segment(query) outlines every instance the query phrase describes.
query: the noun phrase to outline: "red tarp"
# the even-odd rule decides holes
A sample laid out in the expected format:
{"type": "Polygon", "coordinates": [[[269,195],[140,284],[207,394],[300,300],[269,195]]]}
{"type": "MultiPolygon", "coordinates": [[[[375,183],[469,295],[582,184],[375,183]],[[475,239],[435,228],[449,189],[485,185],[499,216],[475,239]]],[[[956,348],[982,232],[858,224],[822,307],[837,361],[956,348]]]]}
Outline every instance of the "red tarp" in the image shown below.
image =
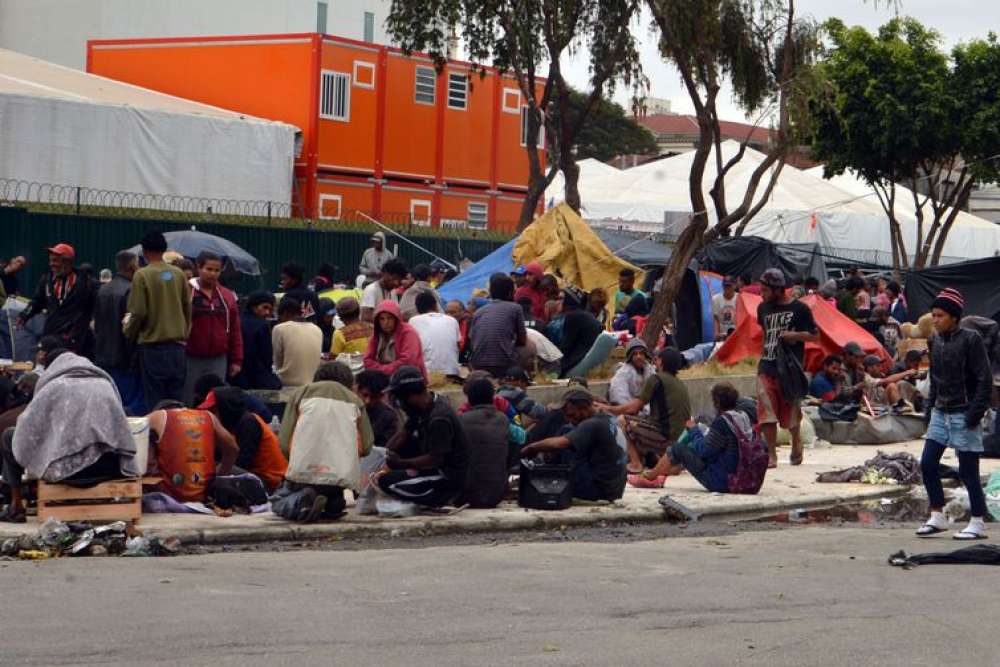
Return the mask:
{"type": "MultiPolygon", "coordinates": [[[[875,338],[859,325],[817,295],[807,295],[800,300],[811,308],[820,336],[819,344],[807,343],[805,350],[805,370],[811,373],[819,370],[824,357],[831,354],[841,355],[844,346],[849,342],[857,342],[867,354],[876,354],[886,362],[890,362],[891,358],[875,338]]],[[[736,319],[738,326],[717,352],[715,358],[724,365],[733,365],[748,357],[759,357],[762,351],[763,331],[756,319],[757,307],[762,301],[760,296],[740,292],[737,299],[736,319]]]]}

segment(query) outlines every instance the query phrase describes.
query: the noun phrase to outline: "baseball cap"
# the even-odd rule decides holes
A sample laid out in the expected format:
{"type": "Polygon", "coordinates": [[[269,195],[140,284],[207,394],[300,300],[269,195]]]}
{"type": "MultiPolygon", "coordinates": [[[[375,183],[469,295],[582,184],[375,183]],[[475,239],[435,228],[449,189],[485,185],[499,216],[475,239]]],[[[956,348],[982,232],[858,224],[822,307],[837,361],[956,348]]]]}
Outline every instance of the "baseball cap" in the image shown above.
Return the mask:
{"type": "Polygon", "coordinates": [[[849,354],[853,356],[859,356],[865,353],[857,342],[853,342],[849,342],[844,346],[843,351],[845,354],[849,354]]]}
{"type": "Polygon", "coordinates": [[[59,243],[46,249],[49,253],[58,255],[70,259],[75,259],[75,250],[71,245],[64,243],[59,243]]]}
{"type": "Polygon", "coordinates": [[[531,378],[527,371],[519,366],[512,366],[505,372],[502,379],[507,380],[525,381],[526,382],[531,383],[531,378]]]}
{"type": "Polygon", "coordinates": [[[864,366],[876,366],[881,364],[882,360],[878,355],[871,354],[864,357],[864,366]]]}
{"type": "Polygon", "coordinates": [[[724,287],[727,286],[736,286],[736,279],[732,276],[725,276],[722,283],[724,287]]]}
{"type": "Polygon", "coordinates": [[[764,271],[760,280],[761,284],[773,288],[783,288],[787,285],[784,273],[779,269],[771,268],[764,271]]]}
{"type": "Polygon", "coordinates": [[[527,271],[525,266],[519,266],[515,268],[511,271],[512,276],[513,275],[525,275],[527,271]]]}
{"type": "Polygon", "coordinates": [[[215,391],[211,390],[207,395],[204,400],[197,408],[201,410],[208,410],[216,406],[216,398],[215,391]]]}
{"type": "Polygon", "coordinates": [[[394,394],[400,394],[417,393],[426,389],[427,383],[419,369],[413,366],[401,366],[391,377],[389,388],[390,392],[394,394]]]}
{"type": "Polygon", "coordinates": [[[905,361],[912,362],[921,360],[926,353],[927,352],[915,349],[911,349],[905,353],[905,361]]]}
{"type": "Polygon", "coordinates": [[[561,409],[571,402],[579,402],[584,401],[594,403],[595,397],[587,389],[579,386],[573,386],[564,391],[556,404],[556,409],[561,409]]]}

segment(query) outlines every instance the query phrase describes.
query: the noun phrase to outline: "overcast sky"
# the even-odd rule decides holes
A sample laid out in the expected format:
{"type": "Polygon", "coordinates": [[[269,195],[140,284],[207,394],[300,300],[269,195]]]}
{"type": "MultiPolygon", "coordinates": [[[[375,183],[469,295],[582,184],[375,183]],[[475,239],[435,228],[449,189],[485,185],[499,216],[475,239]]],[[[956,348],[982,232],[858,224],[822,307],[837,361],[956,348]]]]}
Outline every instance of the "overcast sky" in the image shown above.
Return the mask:
{"type": "MultiPolygon", "coordinates": [[[[973,38],[986,36],[989,30],[1000,30],[1000,0],[900,0],[898,13],[911,16],[941,33],[945,47],[973,38]]],[[[641,50],[644,70],[650,81],[649,96],[670,99],[675,113],[693,113],[693,108],[683,88],[676,70],[661,59],[657,51],[655,37],[650,33],[648,17],[644,17],[639,28],[642,43],[641,50]]],[[[802,16],[810,16],[818,22],[836,15],[849,25],[861,25],[872,31],[896,15],[897,10],[886,6],[886,2],[879,2],[877,8],[872,0],[796,0],[796,11],[802,16]]],[[[727,120],[743,120],[745,115],[733,102],[729,93],[725,90],[719,97],[720,117],[727,120]]],[[[578,58],[569,62],[570,81],[577,87],[588,89],[586,61],[578,58]]],[[[626,90],[616,93],[616,100],[626,106],[629,98],[626,90]]]]}

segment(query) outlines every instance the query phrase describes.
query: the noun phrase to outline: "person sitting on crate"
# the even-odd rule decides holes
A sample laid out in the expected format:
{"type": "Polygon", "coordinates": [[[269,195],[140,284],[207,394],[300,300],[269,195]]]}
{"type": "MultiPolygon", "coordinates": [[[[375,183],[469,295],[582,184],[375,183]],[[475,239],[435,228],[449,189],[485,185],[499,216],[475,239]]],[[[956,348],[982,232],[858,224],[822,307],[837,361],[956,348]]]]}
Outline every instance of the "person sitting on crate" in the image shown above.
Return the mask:
{"type": "Polygon", "coordinates": [[[391,393],[408,418],[403,428],[387,444],[387,470],[377,477],[378,487],[385,493],[398,499],[427,507],[440,507],[451,503],[464,491],[468,465],[467,440],[458,416],[446,397],[428,390],[427,383],[420,369],[412,366],[403,366],[393,374],[390,384],[391,393]]]}
{"type": "Polygon", "coordinates": [[[596,410],[594,396],[584,387],[572,387],[565,390],[555,409],[563,411],[566,421],[574,427],[564,434],[546,438],[527,445],[521,449],[521,459],[527,459],[539,454],[556,459],[561,463],[573,463],[573,498],[590,501],[605,500],[612,501],[622,497],[626,481],[625,456],[615,439],[608,420],[596,410]]]}
{"type": "MultiPolygon", "coordinates": [[[[12,490],[18,487],[25,472],[31,477],[53,483],[71,481],[94,483],[124,477],[137,477],[141,475],[136,459],[136,448],[118,392],[111,377],[88,360],[71,352],[55,350],[47,354],[47,370],[37,384],[32,400],[18,418],[16,428],[5,431],[0,448],[3,464],[3,477],[12,490]]],[[[18,492],[1,519],[10,522],[24,522],[24,510],[18,492]]]]}

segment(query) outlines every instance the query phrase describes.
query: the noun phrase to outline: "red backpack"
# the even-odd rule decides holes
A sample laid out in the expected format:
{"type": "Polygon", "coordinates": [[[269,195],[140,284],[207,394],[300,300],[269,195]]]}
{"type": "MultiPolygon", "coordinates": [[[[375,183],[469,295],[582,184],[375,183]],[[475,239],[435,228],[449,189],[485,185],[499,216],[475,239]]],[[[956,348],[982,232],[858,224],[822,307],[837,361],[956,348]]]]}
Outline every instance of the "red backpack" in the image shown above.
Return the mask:
{"type": "Polygon", "coordinates": [[[768,450],[758,431],[754,429],[750,438],[736,424],[732,417],[723,412],[723,416],[737,440],[739,452],[738,461],[736,472],[728,476],[728,484],[729,492],[735,494],[757,494],[762,486],[768,467],[769,459],[768,450]]]}

